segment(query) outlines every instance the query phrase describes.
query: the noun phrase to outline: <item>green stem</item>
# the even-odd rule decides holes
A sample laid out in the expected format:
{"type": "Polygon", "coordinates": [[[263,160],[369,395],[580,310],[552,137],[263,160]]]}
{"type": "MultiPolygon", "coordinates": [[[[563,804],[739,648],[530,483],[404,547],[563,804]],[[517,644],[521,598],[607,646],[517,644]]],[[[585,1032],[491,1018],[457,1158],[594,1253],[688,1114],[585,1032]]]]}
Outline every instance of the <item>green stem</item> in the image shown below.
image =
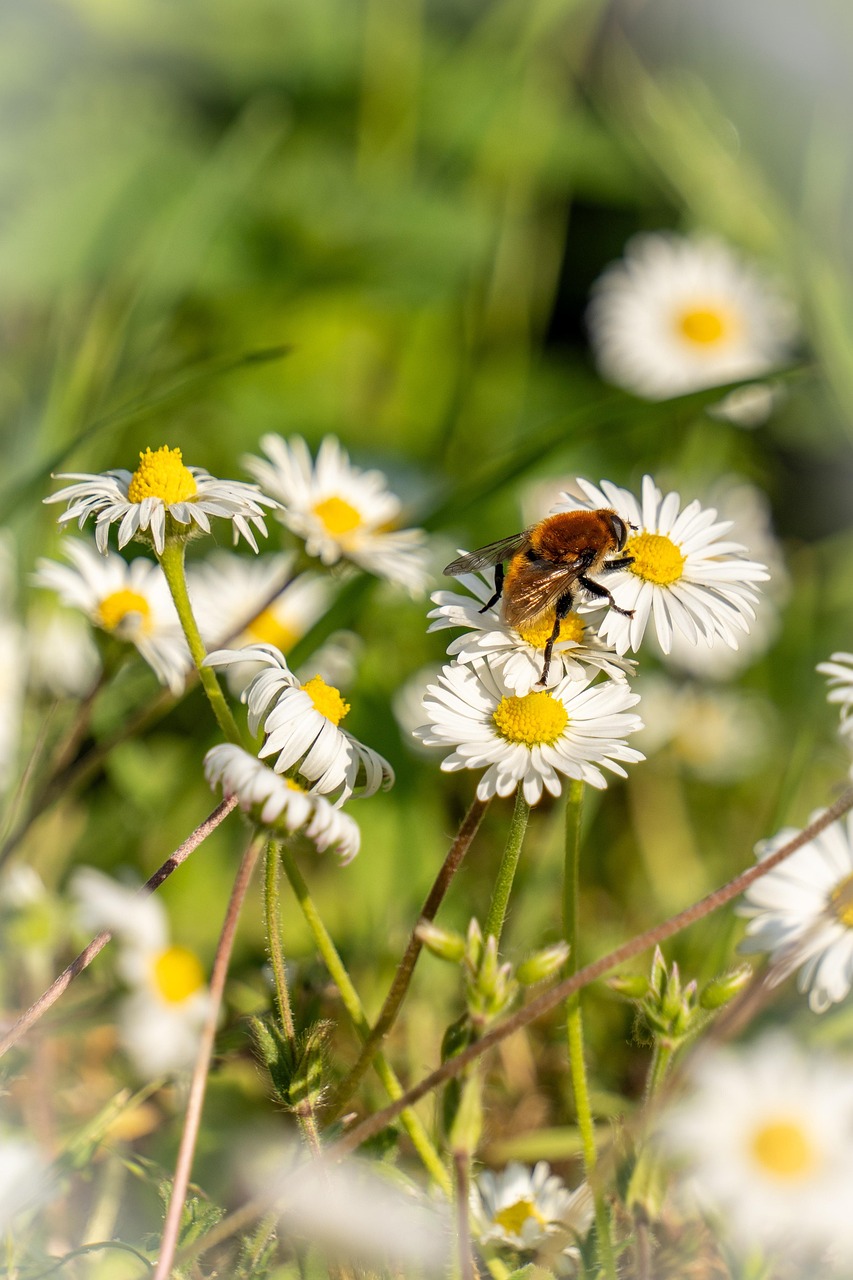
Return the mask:
{"type": "Polygon", "coordinates": [[[187,587],[184,563],[185,541],[167,541],[159,558],[187,643],[194,664],[198,672],[201,683],[217,722],[227,740],[237,745],[243,745],[241,735],[213,670],[202,665],[206,656],[206,650],[193,615],[187,587]]]}
{"type": "MultiPolygon", "coordinates": [[[[359,997],[330,935],[325,927],[289,848],[281,846],[281,858],[284,869],[320,953],[333,980],[338,988],[345,1008],[361,1040],[366,1041],[371,1029],[359,997]]],[[[435,1181],[449,1197],[452,1193],[452,1181],[422,1122],[410,1107],[401,1112],[401,1120],[424,1165],[435,1181]]],[[[390,1099],[396,1100],[403,1096],[403,1089],[396,1075],[382,1052],[376,1054],[373,1065],[390,1099]]]]}
{"type": "MultiPolygon", "coordinates": [[[[597,1162],[596,1140],[585,1063],[580,992],[567,1000],[566,1022],[569,1062],[586,1176],[593,1190],[599,1259],[608,1280],[617,1280],[608,1207],[595,1174],[597,1162]]],[[[563,904],[564,910],[564,936],[570,948],[569,962],[572,973],[578,970],[577,942],[579,929],[579,883],[581,817],[584,783],[574,779],[570,784],[567,806],[563,904]]]]}
{"type": "Polygon", "coordinates": [[[646,1102],[651,1101],[659,1090],[667,1076],[675,1054],[675,1046],[669,1042],[656,1039],[646,1085],[646,1102]]]}
{"type": "Polygon", "coordinates": [[[530,812],[530,806],[524,797],[521,785],[516,790],[515,806],[505,847],[485,925],[484,937],[493,936],[499,944],[506,916],[507,906],[513,883],[530,812]]]}

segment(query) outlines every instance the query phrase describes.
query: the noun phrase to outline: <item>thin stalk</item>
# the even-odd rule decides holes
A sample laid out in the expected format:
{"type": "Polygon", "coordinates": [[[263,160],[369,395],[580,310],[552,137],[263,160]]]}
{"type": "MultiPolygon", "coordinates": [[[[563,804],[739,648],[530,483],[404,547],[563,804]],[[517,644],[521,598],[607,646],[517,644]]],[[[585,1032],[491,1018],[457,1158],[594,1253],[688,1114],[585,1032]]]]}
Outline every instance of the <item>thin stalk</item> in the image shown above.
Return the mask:
{"type": "Polygon", "coordinates": [[[181,1218],[190,1178],[218,1021],[233,944],[240,912],[264,838],[255,834],[244,853],[231,893],[213,964],[209,989],[210,1003],[200,1041],[188,1095],[185,1121],[177,1158],[172,1190],[165,1220],[160,1252],[152,1280],[166,1280],[171,1273],[180,1230],[181,1218]]]}
{"type": "Polygon", "coordinates": [[[654,1098],[666,1079],[675,1054],[675,1046],[669,1042],[656,1039],[646,1085],[646,1101],[649,1102],[654,1098]]]}
{"type": "Polygon", "coordinates": [[[530,806],[524,796],[522,788],[520,784],[516,790],[515,806],[508,833],[507,840],[496,880],[484,930],[484,939],[492,935],[499,944],[505,920],[508,902],[513,883],[530,812],[530,806]]]}
{"type": "Polygon", "coordinates": [[[469,1214],[470,1166],[471,1160],[470,1151],[460,1150],[454,1153],[455,1179],[455,1204],[457,1229],[458,1269],[461,1280],[475,1280],[475,1272],[472,1253],[472,1247],[469,1214]]]}
{"type": "MultiPolygon", "coordinates": [[[[567,999],[566,1024],[569,1062],[586,1176],[592,1188],[595,1208],[596,1234],[600,1261],[608,1280],[617,1280],[608,1208],[598,1180],[595,1176],[597,1161],[596,1139],[585,1063],[582,1014],[579,991],[567,999]]],[[[578,969],[578,958],[581,820],[584,782],[573,779],[570,783],[567,806],[563,898],[563,915],[564,937],[569,946],[569,966],[574,974],[578,969]]]]}
{"type": "MultiPolygon", "coordinates": [[[[322,920],[289,848],[282,846],[281,851],[282,864],[326,966],[339,991],[345,1008],[360,1038],[364,1041],[369,1037],[370,1028],[359,997],[333,941],[322,920]]],[[[401,1112],[401,1119],[413,1144],[430,1175],[449,1197],[452,1193],[452,1183],[444,1164],[418,1116],[408,1107],[401,1112]]],[[[374,1066],[385,1089],[392,1101],[398,1100],[404,1092],[397,1077],[384,1055],[380,1052],[375,1057],[374,1066]]]]}
{"type": "Polygon", "coordinates": [[[422,921],[432,922],[443,899],[477,831],[490,800],[482,801],[475,798],[464,818],[442,866],[425,901],[378,1017],[363,1046],[357,1060],[337,1089],[331,1108],[332,1115],[339,1116],[373,1059],[382,1042],[391,1030],[409,987],[416,963],[423,946],[416,930],[422,921]]]}
{"type": "Polygon", "coordinates": [[[186,544],[182,541],[167,541],[158,558],[166,578],[194,665],[217,722],[227,740],[235,745],[243,745],[242,738],[213,669],[202,665],[206,656],[206,650],[193,614],[187,588],[184,560],[186,544]]]}

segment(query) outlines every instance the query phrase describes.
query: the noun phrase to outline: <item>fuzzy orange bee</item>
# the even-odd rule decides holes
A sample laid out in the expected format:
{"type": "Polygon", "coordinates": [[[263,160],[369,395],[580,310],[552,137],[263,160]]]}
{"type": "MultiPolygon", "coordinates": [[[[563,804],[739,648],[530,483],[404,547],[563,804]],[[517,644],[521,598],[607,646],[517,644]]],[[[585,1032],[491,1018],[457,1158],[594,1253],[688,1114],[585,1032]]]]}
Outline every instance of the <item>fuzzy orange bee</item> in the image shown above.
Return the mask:
{"type": "Polygon", "coordinates": [[[539,685],[545,685],[554,645],[560,633],[560,624],[571,610],[578,588],[593,597],[607,599],[611,607],[624,616],[633,617],[633,612],[619,608],[608,589],[592,579],[591,574],[628,568],[634,561],[630,554],[608,559],[624,550],[630,525],[615,510],[603,508],[591,510],[575,510],[552,515],[522,532],[488,545],[453,561],[442,571],[449,577],[495,566],[495,593],[480,612],[484,612],[502,598],[502,613],[506,624],[517,630],[530,626],[550,611],[554,611],[554,627],[544,649],[544,663],[539,685]]]}

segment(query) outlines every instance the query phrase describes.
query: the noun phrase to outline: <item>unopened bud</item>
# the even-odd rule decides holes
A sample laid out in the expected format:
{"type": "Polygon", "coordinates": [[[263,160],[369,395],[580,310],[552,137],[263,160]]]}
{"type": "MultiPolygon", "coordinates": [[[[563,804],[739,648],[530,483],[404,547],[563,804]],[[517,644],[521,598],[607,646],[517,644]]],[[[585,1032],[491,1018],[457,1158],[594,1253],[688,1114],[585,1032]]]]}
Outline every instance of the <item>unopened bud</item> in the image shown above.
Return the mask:
{"type": "Polygon", "coordinates": [[[650,993],[650,982],[644,975],[618,975],[608,980],[608,986],[617,994],[629,1000],[643,1000],[650,993]]]}
{"type": "Polygon", "coordinates": [[[416,928],[416,935],[423,945],[433,954],[440,958],[455,963],[460,963],[465,956],[466,946],[465,939],[459,934],[454,931],[444,929],[426,920],[421,920],[416,928]]]}
{"type": "Polygon", "coordinates": [[[531,955],[519,965],[516,974],[518,981],[525,986],[530,986],[546,980],[553,976],[561,969],[569,955],[570,948],[567,942],[560,941],[531,955]]]}
{"type": "Polygon", "coordinates": [[[721,1008],[741,992],[749,981],[752,975],[752,968],[748,965],[744,965],[733,971],[719,976],[709,981],[702,990],[699,999],[700,1008],[711,1011],[721,1008]]]}

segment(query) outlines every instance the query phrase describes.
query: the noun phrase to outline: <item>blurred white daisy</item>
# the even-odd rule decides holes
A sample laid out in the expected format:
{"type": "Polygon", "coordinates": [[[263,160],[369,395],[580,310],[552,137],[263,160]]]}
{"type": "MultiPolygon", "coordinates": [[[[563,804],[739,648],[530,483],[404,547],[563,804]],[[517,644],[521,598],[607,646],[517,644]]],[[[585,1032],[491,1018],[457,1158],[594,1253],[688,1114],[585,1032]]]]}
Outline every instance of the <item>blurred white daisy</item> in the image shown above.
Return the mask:
{"type": "Polygon", "coordinates": [[[170,941],[166,911],[156,895],[142,895],[92,868],[78,868],[71,877],[70,890],[76,902],[80,926],[94,933],[109,929],[118,940],[117,968],[131,991],[120,1003],[119,1031],[122,1044],[141,1075],[150,1078],[187,1069],[194,1063],[200,1033],[209,1009],[209,995],[202,966],[194,951],[170,941]]]}
{"type": "MultiPolygon", "coordinates": [[[[738,914],[750,917],[741,951],[769,953],[772,981],[779,982],[799,968],[798,989],[809,994],[809,1005],[814,1012],[821,1013],[847,996],[853,983],[853,814],[833,824],[748,888],[738,914]]],[[[756,855],[761,861],[799,833],[796,829],[788,828],[756,846],[756,855]]]]}
{"type": "Polygon", "coordinates": [[[80,615],[40,603],[28,611],[27,640],[28,659],[27,678],[28,687],[36,693],[57,699],[68,698],[83,699],[91,692],[101,672],[101,660],[88,623],[80,615]]]}
{"type": "MultiPolygon", "coordinates": [[[[581,1242],[591,1227],[594,1214],[593,1196],[587,1183],[583,1183],[572,1193],[543,1160],[531,1169],[517,1162],[512,1162],[500,1173],[482,1171],[471,1185],[470,1204],[473,1230],[481,1245],[507,1246],[517,1251],[532,1252],[556,1237],[571,1237],[581,1242]]],[[[561,1249],[563,1266],[556,1267],[559,1275],[564,1272],[566,1263],[576,1263],[580,1255],[576,1243],[569,1242],[561,1249]]]]}
{"type": "Polygon", "coordinates": [[[352,465],[348,455],[334,437],[325,437],[314,462],[303,438],[296,436],[287,440],[271,433],[263,437],[260,445],[267,458],[246,457],[243,464],[262,486],[282,502],[277,517],[294,533],[304,540],[306,553],[330,566],[344,559],[377,576],[402,585],[413,594],[421,594],[427,582],[425,535],[418,529],[399,530],[394,527],[402,508],[398,498],[388,490],[385,475],[377,470],[364,471],[352,465]]]}
{"type": "Polygon", "coordinates": [[[742,544],[724,539],[731,526],[731,521],[717,521],[715,508],[703,508],[696,499],[682,508],[679,493],[662,494],[649,475],[643,477],[641,502],[627,490],[603,480],[600,488],[581,478],[577,482],[585,501],[566,493],[552,511],[613,507],[633,529],[623,551],[635,559],[630,567],[608,575],[607,584],[618,607],[634,613],[630,618],[609,608],[598,627],[601,640],[613,646],[619,654],[638,649],[650,620],[654,623],[657,640],[664,653],[669,652],[676,629],[691,642],[711,644],[719,638],[736,650],[739,634],[746,633],[755,614],[753,607],[758,598],[754,585],[769,578],[766,566],[744,557],[742,544]]]}
{"type": "Polygon", "coordinates": [[[818,664],[817,671],[827,676],[829,691],[826,697],[830,703],[838,705],[840,710],[840,731],[845,737],[853,733],[853,653],[839,651],[832,653],[830,661],[818,664]]]}
{"type": "Polygon", "coordinates": [[[21,1214],[39,1205],[49,1193],[50,1184],[47,1166],[34,1144],[25,1138],[0,1133],[0,1231],[5,1231],[12,1226],[13,1220],[21,1214]]]}
{"type": "MultiPolygon", "coordinates": [[[[608,267],[596,282],[587,316],[591,344],[602,377],[649,400],[658,400],[751,377],[760,377],[782,366],[791,356],[796,336],[796,313],[778,289],[723,243],[708,237],[687,238],[665,233],[636,235],[627,245],[624,258],[608,267]]],[[[753,399],[745,404],[733,400],[725,412],[736,420],[739,413],[754,420],[757,407],[753,399]]],[[[765,397],[762,407],[771,408],[765,397]]]]}
{"type": "MultiPolygon", "coordinates": [[[[853,1075],[850,1062],[800,1046],[778,1031],[743,1049],[713,1049],[698,1056],[692,1076],[693,1092],[661,1117],[661,1138],[669,1153],[685,1163],[684,1191],[717,1220],[720,1229],[740,1251],[749,1252],[759,1246],[785,1257],[824,1253],[833,1247],[849,1249],[853,1241],[850,1206],[853,1201],[853,1075]]],[[[825,1275],[819,1264],[806,1275],[825,1275]]]]}
{"type": "Polygon", "coordinates": [[[640,700],[622,680],[594,684],[565,677],[552,688],[517,696],[486,663],[474,668],[453,663],[444,667],[437,683],[429,685],[422,703],[430,723],[415,730],[415,736],[426,745],[457,748],[440,765],[444,771],[487,768],[476,792],[482,801],[496,794],[507,797],[521,784],[527,802],[535,805],[546,791],[555,796],[561,794],[561,775],[585,781],[599,789],[608,785],[599,765],[622,777],[627,776],[618,761],[633,763],[645,758],[621,739],[643,727],[639,717],[627,711],[640,700]]]}
{"type": "Polygon", "coordinates": [[[360,850],[360,831],[353,819],[329,803],[322,795],[309,793],[297,783],[276,773],[259,759],[236,745],[221,744],[208,751],[204,763],[205,776],[211,788],[221,786],[224,797],[237,796],[240,808],[258,824],[267,828],[280,838],[299,833],[312,842],[320,853],[331,847],[339,856],[342,864],[350,862],[360,850]]]}
{"type": "Polygon", "coordinates": [[[93,625],[122,641],[134,645],[162,683],[178,694],[182,692],[191,660],[165,578],[158,564],[140,557],[129,563],[111,550],[101,555],[88,544],[74,538],[67,538],[62,547],[71,564],[67,565],[44,558],[38,559],[33,580],[36,585],[56,592],[63,604],[83,611],[93,625]]]}
{"type": "Polygon", "coordinates": [[[393,784],[394,774],[390,764],[376,752],[361,743],[339,725],[351,708],[338,689],[329,685],[318,675],[302,683],[289,669],[283,656],[273,645],[251,645],[241,650],[219,650],[207,656],[206,665],[226,668],[236,662],[253,661],[263,665],[263,670],[250,681],[241,698],[248,704],[250,733],[255,734],[262,728],[265,738],[259,757],[276,756],[273,767],[276,772],[294,774],[308,783],[310,791],[333,796],[338,805],[353,795],[368,796],[393,784]]]}
{"type": "Polygon", "coordinates": [[[163,446],[155,451],[148,448],[140,456],[140,463],[135,472],[119,469],[100,474],[80,473],[61,474],[57,477],[77,482],[44,499],[45,503],[68,502],[68,509],[58,517],[60,525],[76,519],[81,530],[89,516],[95,516],[95,539],[99,552],[106,553],[110,526],[117,522],[119,550],[134,538],[149,543],[161,555],[167,540],[184,540],[193,532],[210,533],[212,516],[232,521],[235,543],[241,534],[256,553],[258,549],[252,527],[267,536],[263,507],[274,508],[279,504],[261,492],[257,485],[215,478],[202,468],[184,466],[180,449],[163,446]]]}
{"type": "Polygon", "coordinates": [[[751,694],[688,683],[677,684],[664,675],[640,676],[634,687],[642,699],[645,728],[636,741],[647,756],[666,748],[673,760],[696,777],[711,783],[726,783],[755,774],[767,760],[775,722],[773,707],[769,702],[751,694]]]}
{"type": "MultiPolygon", "coordinates": [[[[554,626],[553,610],[522,630],[511,628],[501,619],[501,602],[483,612],[483,606],[494,595],[493,574],[470,573],[459,576],[459,582],[470,594],[466,596],[454,591],[436,591],[430,598],[437,607],[428,613],[430,632],[450,628],[464,628],[468,633],[452,640],[446,652],[464,666],[487,659],[492,671],[499,673],[506,687],[523,697],[540,684],[543,673],[543,653],[554,626]]],[[[592,671],[601,671],[616,680],[634,672],[635,663],[618,655],[599,640],[593,627],[575,611],[563,619],[544,683],[550,687],[565,677],[575,680],[589,680],[592,671]]]]}

